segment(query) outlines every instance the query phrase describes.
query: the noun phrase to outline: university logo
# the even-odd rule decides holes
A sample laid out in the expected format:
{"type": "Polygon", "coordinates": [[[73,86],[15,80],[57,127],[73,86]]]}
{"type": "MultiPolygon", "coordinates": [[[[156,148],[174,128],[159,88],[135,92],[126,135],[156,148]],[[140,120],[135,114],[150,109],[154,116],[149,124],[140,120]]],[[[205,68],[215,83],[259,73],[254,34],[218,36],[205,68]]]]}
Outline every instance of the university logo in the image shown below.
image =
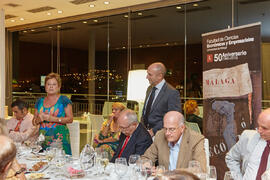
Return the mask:
{"type": "Polygon", "coordinates": [[[213,54],[207,54],[207,63],[213,62],[213,54]]]}

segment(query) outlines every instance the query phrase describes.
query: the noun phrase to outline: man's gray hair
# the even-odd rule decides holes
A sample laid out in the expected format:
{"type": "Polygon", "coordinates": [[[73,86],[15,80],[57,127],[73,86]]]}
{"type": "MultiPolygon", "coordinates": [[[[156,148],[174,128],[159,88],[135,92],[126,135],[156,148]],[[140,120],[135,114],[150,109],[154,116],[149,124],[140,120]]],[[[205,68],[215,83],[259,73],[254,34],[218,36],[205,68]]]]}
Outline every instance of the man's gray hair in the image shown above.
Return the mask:
{"type": "Polygon", "coordinates": [[[125,109],[127,110],[123,110],[123,112],[122,112],[125,116],[127,119],[129,124],[133,123],[134,122],[138,123],[138,120],[137,115],[134,111],[130,109],[125,109]]]}
{"type": "Polygon", "coordinates": [[[7,136],[0,135],[0,167],[0,176],[3,173],[5,168],[8,164],[9,163],[13,161],[16,155],[16,147],[10,138],[6,137],[7,136]]]}
{"type": "Polygon", "coordinates": [[[8,133],[8,130],[6,124],[6,120],[2,118],[0,118],[0,135],[6,135],[7,137],[8,133]]]}
{"type": "Polygon", "coordinates": [[[181,125],[185,123],[185,119],[183,115],[183,114],[180,113],[179,121],[179,125],[181,125]]]}

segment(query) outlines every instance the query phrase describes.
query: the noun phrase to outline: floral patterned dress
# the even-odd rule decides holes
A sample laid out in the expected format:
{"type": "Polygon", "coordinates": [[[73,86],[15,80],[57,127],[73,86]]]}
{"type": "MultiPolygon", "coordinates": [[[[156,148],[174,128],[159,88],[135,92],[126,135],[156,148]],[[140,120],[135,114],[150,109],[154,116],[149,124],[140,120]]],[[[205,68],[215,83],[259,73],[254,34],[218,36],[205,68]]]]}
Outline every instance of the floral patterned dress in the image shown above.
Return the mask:
{"type": "MultiPolygon", "coordinates": [[[[45,149],[50,146],[52,142],[60,141],[62,143],[63,149],[65,153],[71,155],[70,136],[69,131],[66,125],[64,124],[57,123],[53,122],[43,121],[40,126],[39,133],[40,135],[41,133],[45,136],[45,140],[43,144],[42,143],[42,148],[45,149]]],[[[73,103],[65,96],[60,96],[56,104],[48,108],[44,107],[44,97],[39,99],[38,100],[35,105],[35,107],[38,111],[38,113],[43,112],[48,113],[52,116],[57,117],[65,117],[65,110],[64,110],[67,106],[67,105],[73,103]]]]}
{"type": "Polygon", "coordinates": [[[101,130],[98,135],[100,140],[103,140],[111,137],[116,140],[115,141],[115,142],[97,143],[98,142],[94,139],[93,147],[97,147],[102,149],[107,152],[108,152],[109,160],[112,158],[116,150],[119,143],[119,141],[120,131],[116,130],[113,129],[114,125],[114,121],[110,124],[110,128],[107,136],[103,136],[101,132],[107,126],[108,122],[108,120],[102,124],[101,130]]]}

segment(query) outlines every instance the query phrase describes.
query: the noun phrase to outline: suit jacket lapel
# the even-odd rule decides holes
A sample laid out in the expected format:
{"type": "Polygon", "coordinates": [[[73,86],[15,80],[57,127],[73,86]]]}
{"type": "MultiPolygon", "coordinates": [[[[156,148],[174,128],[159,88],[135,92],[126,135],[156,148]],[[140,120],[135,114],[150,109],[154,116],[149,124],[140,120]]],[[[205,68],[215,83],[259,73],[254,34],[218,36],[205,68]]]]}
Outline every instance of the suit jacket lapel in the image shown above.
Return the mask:
{"type": "MultiPolygon", "coordinates": [[[[164,148],[163,153],[165,158],[164,159],[163,158],[164,162],[165,169],[169,169],[169,165],[170,153],[170,149],[168,145],[168,143],[166,147],[165,145],[164,148]]],[[[167,140],[166,141],[167,143],[167,140]]]]}
{"type": "MultiPolygon", "coordinates": [[[[124,150],[122,154],[130,152],[130,150],[129,149],[134,147],[130,145],[133,144],[134,144],[135,139],[136,141],[137,135],[138,133],[139,135],[140,129],[142,127],[138,127],[142,125],[139,123],[137,128],[136,129],[133,133],[128,142],[125,149],[124,150]]],[[[128,159],[127,160],[128,162],[128,159]]]]}
{"type": "Polygon", "coordinates": [[[178,152],[177,168],[181,168],[184,167],[184,166],[186,159],[186,155],[185,157],[186,152],[190,151],[190,149],[188,149],[189,145],[189,134],[187,130],[185,129],[184,133],[181,135],[183,136],[182,139],[180,146],[179,153],[178,152]]]}
{"type": "Polygon", "coordinates": [[[160,91],[154,102],[154,104],[153,104],[151,109],[150,112],[154,111],[152,110],[156,108],[154,107],[157,107],[157,105],[159,102],[161,98],[165,92],[165,91],[167,87],[167,86],[166,82],[165,82],[160,91]]]}

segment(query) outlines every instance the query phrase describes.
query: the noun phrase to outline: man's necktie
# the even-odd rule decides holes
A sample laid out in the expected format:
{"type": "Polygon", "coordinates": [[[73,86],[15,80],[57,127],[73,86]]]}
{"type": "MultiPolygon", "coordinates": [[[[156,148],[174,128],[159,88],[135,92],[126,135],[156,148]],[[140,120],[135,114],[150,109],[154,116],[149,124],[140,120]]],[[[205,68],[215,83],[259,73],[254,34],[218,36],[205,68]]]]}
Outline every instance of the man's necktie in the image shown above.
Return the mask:
{"type": "Polygon", "coordinates": [[[15,132],[19,132],[21,124],[23,119],[19,120],[15,128],[14,129],[15,132]]]}
{"type": "Polygon", "coordinates": [[[270,141],[267,141],[267,144],[265,148],[261,157],[260,165],[257,173],[256,180],[261,180],[261,176],[265,171],[267,166],[268,158],[270,150],[270,141]]]}
{"type": "Polygon", "coordinates": [[[121,155],[127,144],[129,140],[130,136],[127,136],[125,139],[124,145],[123,145],[119,154],[118,157],[121,157],[121,155]]]}
{"type": "Polygon", "coordinates": [[[155,92],[157,88],[155,86],[154,88],[153,86],[152,91],[148,100],[145,112],[144,119],[144,123],[147,129],[148,127],[149,129],[148,116],[149,116],[153,101],[155,96],[155,92]]]}

